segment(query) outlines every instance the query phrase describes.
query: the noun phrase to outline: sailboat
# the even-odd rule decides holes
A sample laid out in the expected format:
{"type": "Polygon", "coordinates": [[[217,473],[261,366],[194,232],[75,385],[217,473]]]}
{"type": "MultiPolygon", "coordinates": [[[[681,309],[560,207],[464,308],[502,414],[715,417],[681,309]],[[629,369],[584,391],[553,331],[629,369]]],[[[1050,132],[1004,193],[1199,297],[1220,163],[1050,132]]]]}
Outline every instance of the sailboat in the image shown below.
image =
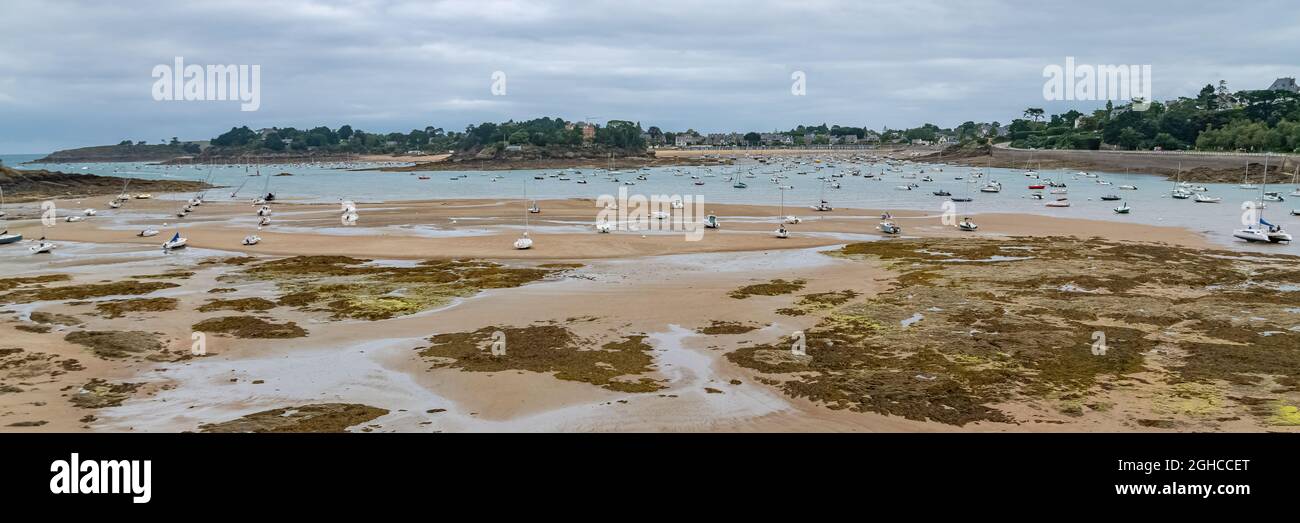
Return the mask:
{"type": "Polygon", "coordinates": [[[1294,173],[1293,172],[1292,182],[1295,188],[1289,195],[1295,197],[1300,197],[1300,165],[1298,165],[1294,173]]]}
{"type": "MultiPolygon", "coordinates": [[[[532,210],[531,208],[526,212],[524,214],[525,226],[525,230],[521,238],[518,239],[514,242],[513,247],[518,250],[523,250],[530,249],[533,245],[533,240],[530,238],[528,228],[528,216],[532,210]]],[[[527,192],[525,184],[525,197],[527,192]]],[[[534,207],[536,206],[534,202],[534,207]]]]}
{"type": "MultiPolygon", "coordinates": [[[[1265,206],[1260,203],[1258,211],[1257,223],[1235,231],[1232,236],[1251,242],[1258,242],[1279,243],[1292,241],[1291,235],[1285,232],[1281,226],[1270,223],[1265,220],[1263,215],[1265,206]]],[[[1267,168],[1269,156],[1266,156],[1264,175],[1261,190],[1262,194],[1267,187],[1267,168]]]]}
{"type": "MultiPolygon", "coordinates": [[[[1258,188],[1256,185],[1249,183],[1249,160],[1247,163],[1245,170],[1245,174],[1243,178],[1243,183],[1239,185],[1239,188],[1247,190],[1252,190],[1258,188]]],[[[1266,169],[1265,173],[1267,173],[1267,166],[1266,169]]]]}
{"type": "MultiPolygon", "coordinates": [[[[10,234],[7,229],[0,233],[0,245],[15,243],[21,241],[23,237],[21,234],[10,234]]],[[[3,212],[4,198],[3,189],[0,186],[0,219],[7,215],[3,212]]]]}
{"type": "Polygon", "coordinates": [[[1114,213],[1119,214],[1130,214],[1131,208],[1126,202],[1122,202],[1119,206],[1113,209],[1114,213]]]}
{"type": "Polygon", "coordinates": [[[833,210],[828,201],[824,199],[824,195],[825,183],[823,182],[822,186],[820,199],[819,204],[810,207],[812,210],[820,212],[828,212],[833,210]]]}
{"type": "Polygon", "coordinates": [[[186,248],[188,240],[180,235],[178,230],[171,239],[161,245],[164,251],[168,251],[177,249],[186,248]]]}
{"type": "MultiPolygon", "coordinates": [[[[1170,196],[1175,199],[1186,199],[1191,198],[1192,195],[1190,191],[1183,187],[1181,183],[1181,163],[1178,164],[1178,169],[1175,180],[1175,187],[1170,196]]],[[[1200,195],[1198,195],[1197,201],[1200,201],[1200,195]]]]}

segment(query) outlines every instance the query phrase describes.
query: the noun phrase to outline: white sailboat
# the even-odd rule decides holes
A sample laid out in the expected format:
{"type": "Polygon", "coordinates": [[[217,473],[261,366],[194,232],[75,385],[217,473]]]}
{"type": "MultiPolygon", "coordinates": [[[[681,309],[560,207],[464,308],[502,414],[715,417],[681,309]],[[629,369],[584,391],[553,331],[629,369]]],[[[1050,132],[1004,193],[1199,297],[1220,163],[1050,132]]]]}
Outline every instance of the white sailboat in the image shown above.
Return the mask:
{"type": "MultiPolygon", "coordinates": [[[[1256,242],[1279,243],[1292,241],[1292,236],[1284,231],[1282,226],[1270,223],[1264,219],[1264,205],[1260,202],[1256,223],[1249,225],[1245,228],[1234,231],[1233,236],[1253,243],[1256,242]]],[[[1267,187],[1267,168],[1269,156],[1266,156],[1265,169],[1261,190],[1263,194],[1267,187]]]]}
{"type": "Polygon", "coordinates": [[[182,237],[178,230],[171,239],[162,244],[162,250],[167,251],[185,248],[188,242],[187,238],[182,237]]]}
{"type": "MultiPolygon", "coordinates": [[[[531,248],[534,242],[529,235],[529,225],[528,223],[529,215],[533,209],[529,208],[524,214],[525,230],[522,236],[514,242],[513,247],[518,250],[526,250],[531,248]]],[[[527,191],[525,183],[525,200],[527,191]]]]}
{"type": "Polygon", "coordinates": [[[1243,183],[1239,185],[1239,188],[1246,190],[1253,190],[1259,187],[1254,184],[1249,183],[1249,161],[1247,161],[1245,172],[1243,179],[1243,183]]]}
{"type": "Polygon", "coordinates": [[[1131,212],[1131,208],[1129,206],[1126,202],[1122,202],[1121,205],[1113,209],[1114,213],[1119,214],[1128,214],[1131,212]]]}
{"type": "MultiPolygon", "coordinates": [[[[0,234],[0,245],[15,243],[21,241],[23,237],[21,234],[11,233],[5,228],[0,234]]],[[[7,214],[3,211],[4,201],[4,196],[2,187],[0,187],[0,219],[4,218],[7,214]]]]}

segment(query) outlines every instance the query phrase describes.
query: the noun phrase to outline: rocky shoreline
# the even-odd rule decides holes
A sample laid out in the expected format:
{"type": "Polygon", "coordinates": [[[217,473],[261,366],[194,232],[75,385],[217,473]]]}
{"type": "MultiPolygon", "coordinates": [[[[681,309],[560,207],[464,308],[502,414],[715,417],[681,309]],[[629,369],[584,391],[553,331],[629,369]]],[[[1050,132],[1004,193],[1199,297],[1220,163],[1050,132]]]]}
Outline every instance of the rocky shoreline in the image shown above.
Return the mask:
{"type": "MultiPolygon", "coordinates": [[[[79,198],[103,195],[117,195],[122,189],[125,178],[102,176],[91,174],[77,174],[43,170],[18,170],[0,166],[0,187],[4,187],[6,202],[22,202],[55,199],[79,198]]],[[[171,180],[148,180],[132,178],[129,188],[131,192],[154,192],[158,193],[195,191],[213,186],[202,182],[171,180]]]]}

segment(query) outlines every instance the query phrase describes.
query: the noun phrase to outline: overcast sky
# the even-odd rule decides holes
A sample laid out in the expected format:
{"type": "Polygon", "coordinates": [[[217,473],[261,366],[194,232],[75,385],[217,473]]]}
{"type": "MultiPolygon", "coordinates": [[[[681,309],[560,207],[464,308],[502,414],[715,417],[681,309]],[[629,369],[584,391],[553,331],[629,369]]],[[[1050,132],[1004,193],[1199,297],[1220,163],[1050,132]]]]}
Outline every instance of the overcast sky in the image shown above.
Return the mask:
{"type": "Polygon", "coordinates": [[[670,130],[693,128],[700,131],[787,129],[802,123],[905,127],[931,122],[947,128],[967,120],[1007,122],[1032,105],[1053,112],[1098,106],[1097,102],[1045,102],[1043,68],[1072,56],[1081,64],[1151,64],[1155,99],[1194,95],[1202,85],[1225,78],[1232,89],[1265,88],[1278,76],[1300,76],[1300,10],[1292,0],[1246,2],[1132,1],[1051,2],[1008,0],[781,1],[657,0],[652,2],[481,0],[458,1],[306,0],[139,1],[135,2],[3,0],[0,39],[0,153],[33,153],[123,140],[208,139],[236,125],[305,127],[348,124],[370,131],[404,131],[429,125],[458,130],[471,123],[552,116],[573,120],[628,119],[670,130]],[[151,97],[154,65],[171,64],[177,55],[188,63],[261,65],[261,110],[241,113],[238,102],[157,102],[151,97]],[[806,73],[807,96],[791,95],[792,72],[806,73]],[[506,72],[506,96],[491,94],[493,71],[506,72]]]}

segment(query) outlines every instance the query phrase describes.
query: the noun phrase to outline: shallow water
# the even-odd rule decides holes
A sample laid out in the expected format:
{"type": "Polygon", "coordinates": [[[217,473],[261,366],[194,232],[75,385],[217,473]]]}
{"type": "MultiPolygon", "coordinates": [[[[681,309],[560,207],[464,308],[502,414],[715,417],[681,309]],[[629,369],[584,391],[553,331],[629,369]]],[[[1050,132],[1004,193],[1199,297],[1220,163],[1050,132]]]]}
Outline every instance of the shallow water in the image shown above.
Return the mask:
{"type": "MultiPolygon", "coordinates": [[[[784,201],[787,214],[806,214],[807,207],[824,198],[837,207],[943,212],[947,198],[931,194],[943,189],[955,196],[971,197],[973,202],[956,204],[955,213],[1020,213],[1185,227],[1206,234],[1211,241],[1240,248],[1300,254],[1300,245],[1248,245],[1231,237],[1232,230],[1241,226],[1243,202],[1260,196],[1259,190],[1241,190],[1234,184],[1202,184],[1210,190],[1204,194],[1223,198],[1223,203],[1207,204],[1168,197],[1174,185],[1158,176],[1099,172],[1096,179],[1063,170],[1040,172],[1040,179],[1027,178],[1021,170],[988,168],[984,179],[970,180],[970,167],[942,166],[942,173],[930,165],[907,165],[895,173],[883,164],[834,162],[834,168],[800,164],[789,168],[746,161],[739,166],[659,167],[617,173],[618,182],[609,181],[608,175],[587,169],[581,170],[589,184],[577,184],[578,175],[570,173],[571,181],[550,177],[560,170],[402,173],[346,170],[327,165],[261,165],[262,177],[248,177],[245,166],[166,166],[141,163],[48,164],[26,166],[53,170],[155,179],[201,180],[211,175],[215,185],[234,186],[247,182],[238,199],[252,198],[265,188],[287,201],[334,202],[345,199],[369,203],[391,201],[468,198],[594,199],[602,195],[617,195],[622,187],[631,195],[683,195],[707,202],[777,205],[784,201]],[[1043,201],[1030,198],[1029,184],[1046,183],[1050,178],[1066,183],[1071,208],[1047,208],[1043,204],[1059,196],[1045,193],[1043,201]],[[1120,202],[1099,200],[1105,194],[1118,194],[1134,210],[1125,216],[1112,211],[1120,202]],[[988,180],[1002,182],[1002,193],[983,193],[978,190],[988,180]],[[725,176],[746,175],[747,189],[735,189],[725,176]],[[834,189],[817,178],[839,173],[841,189],[834,189]],[[911,191],[896,190],[898,185],[915,182],[921,186],[911,191]],[[874,178],[847,175],[853,169],[878,175],[874,178]],[[778,173],[789,176],[774,184],[770,179],[778,173]],[[1136,185],[1138,190],[1119,190],[1125,184],[1136,185]],[[915,179],[901,177],[926,169],[915,179]],[[706,185],[692,185],[697,175],[706,185]],[[291,172],[293,176],[270,176],[280,172],[291,172]],[[634,180],[637,174],[646,175],[647,181],[634,180]],[[431,180],[418,180],[419,173],[430,176],[431,180]],[[919,181],[926,175],[934,177],[932,182],[919,181]],[[783,195],[778,186],[792,186],[783,195]],[[621,185],[632,180],[635,186],[621,185]]],[[[1269,202],[1263,216],[1300,234],[1300,217],[1289,215],[1292,208],[1300,208],[1300,197],[1288,197],[1286,202],[1269,202]]],[[[233,188],[208,192],[211,201],[227,200],[233,188]]],[[[1268,186],[1288,196],[1296,188],[1289,183],[1268,186]]],[[[4,157],[7,166],[35,158],[29,155],[4,157]]]]}

